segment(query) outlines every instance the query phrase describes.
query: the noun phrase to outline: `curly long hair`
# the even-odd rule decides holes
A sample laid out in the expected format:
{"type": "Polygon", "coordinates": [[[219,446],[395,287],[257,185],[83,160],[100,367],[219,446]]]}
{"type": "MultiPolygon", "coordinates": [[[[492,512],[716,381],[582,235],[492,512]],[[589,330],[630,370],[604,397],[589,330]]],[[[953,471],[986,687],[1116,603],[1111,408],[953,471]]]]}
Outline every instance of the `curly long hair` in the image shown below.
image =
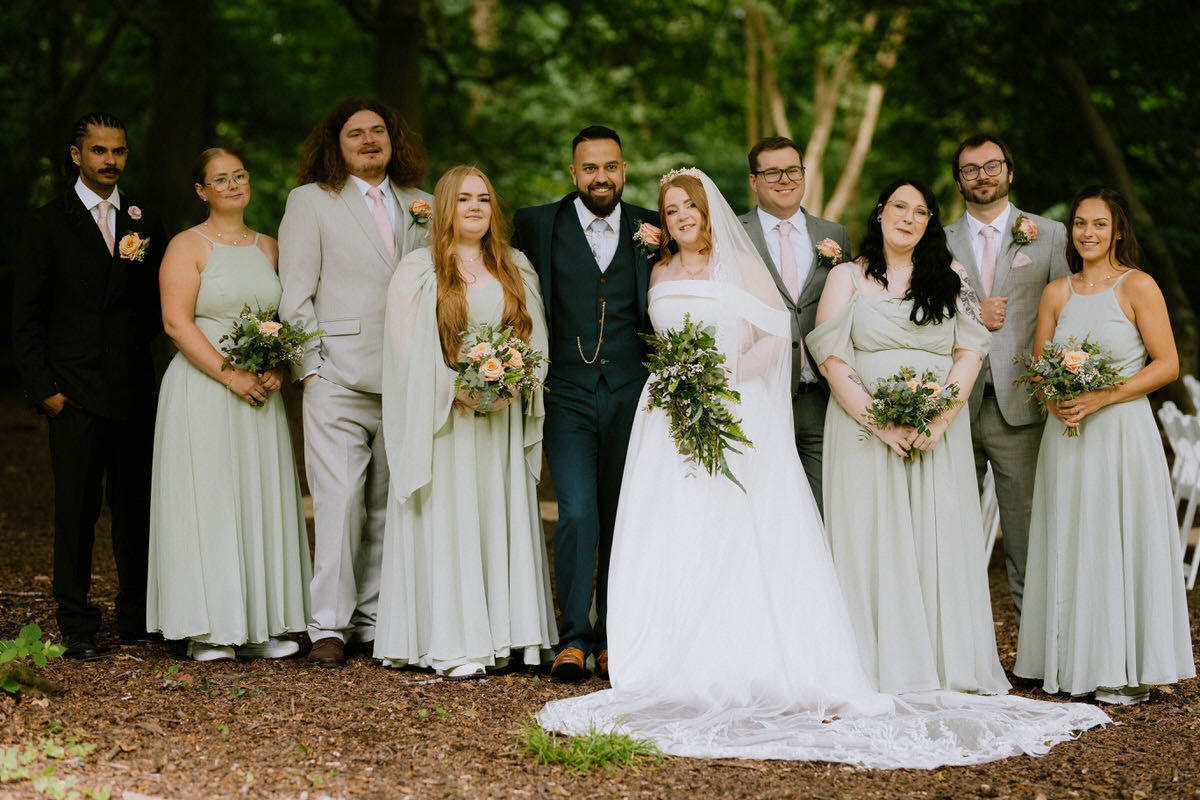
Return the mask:
{"type": "Polygon", "coordinates": [[[899,187],[908,185],[920,192],[931,214],[924,233],[913,250],[913,269],[909,288],[903,298],[914,301],[910,318],[915,324],[938,323],[954,315],[956,300],[961,290],[961,277],[952,267],[953,257],[948,247],[945,233],[940,221],[940,211],[932,191],[922,182],[909,179],[901,179],[890,184],[880,193],[876,205],[867,218],[866,230],[859,248],[859,260],[866,265],[865,274],[887,288],[886,265],[881,219],[886,204],[899,187]]]}
{"type": "Polygon", "coordinates": [[[659,256],[661,264],[669,263],[671,256],[670,243],[671,239],[666,222],[665,203],[665,196],[668,190],[674,187],[682,189],[696,206],[702,217],[703,223],[700,235],[701,245],[700,252],[704,254],[710,253],[712,248],[712,240],[709,205],[706,192],[700,179],[692,175],[678,174],[661,183],[658,205],[659,216],[661,221],[661,230],[659,256]]]}
{"type": "MultiPolygon", "coordinates": [[[[1072,203],[1067,217],[1068,225],[1073,225],[1077,210],[1083,201],[1089,199],[1098,199],[1105,203],[1110,211],[1113,237],[1110,243],[1110,250],[1116,263],[1126,267],[1140,268],[1143,254],[1135,234],[1130,220],[1127,201],[1119,191],[1099,185],[1094,185],[1085,188],[1078,193],[1072,203]]],[[[1083,260],[1075,246],[1073,236],[1068,236],[1066,258],[1070,273],[1079,273],[1083,266],[1083,260]]]]}
{"type": "Polygon", "coordinates": [[[297,185],[316,183],[327,190],[340,191],[349,175],[341,149],[340,134],[347,120],[359,111],[367,110],[378,114],[383,120],[388,131],[391,145],[391,158],[387,170],[388,177],[400,186],[414,186],[427,175],[428,165],[425,150],[418,137],[406,124],[395,109],[379,100],[366,97],[350,97],[341,101],[319,121],[304,143],[297,171],[297,185]]]}
{"type": "Polygon", "coordinates": [[[445,363],[451,367],[459,360],[463,335],[468,323],[467,282],[461,277],[455,246],[458,235],[457,203],[463,181],[470,175],[481,177],[489,196],[492,212],[488,231],[481,242],[482,260],[488,271],[498,279],[505,294],[501,325],[512,328],[512,335],[527,341],[532,332],[532,320],[527,308],[527,297],[520,273],[510,254],[509,232],[493,186],[487,176],[475,166],[459,165],[450,169],[439,179],[434,192],[432,241],[431,248],[437,283],[437,325],[445,363]]]}

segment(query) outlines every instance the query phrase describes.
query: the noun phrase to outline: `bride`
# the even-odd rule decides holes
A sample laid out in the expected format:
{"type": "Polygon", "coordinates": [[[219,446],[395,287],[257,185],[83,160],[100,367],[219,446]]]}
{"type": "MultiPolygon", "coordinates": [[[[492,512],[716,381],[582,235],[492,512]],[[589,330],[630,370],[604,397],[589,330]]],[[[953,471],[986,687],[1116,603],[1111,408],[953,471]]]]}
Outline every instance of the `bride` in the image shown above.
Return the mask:
{"type": "Polygon", "coordinates": [[[650,279],[649,312],[656,331],[682,327],[684,316],[713,327],[740,401],[734,411],[753,446],[727,453],[730,470],[746,488],[687,462],[676,450],[665,411],[647,409],[644,389],[629,446],[616,525],[609,585],[610,690],[548,703],[537,716],[542,727],[574,735],[613,730],[655,742],[664,752],[680,756],[827,760],[872,767],[917,767],[979,763],[1022,753],[1038,754],[1109,718],[1093,706],[938,692],[893,696],[874,692],[861,666],[852,627],[824,537],[820,517],[792,441],[788,373],[790,366],[790,324],[777,289],[736,217],[710,179],[696,168],[668,172],[661,182],[659,209],[665,228],[660,261],[650,279]],[[666,249],[671,238],[678,246],[676,255],[666,249]]]}

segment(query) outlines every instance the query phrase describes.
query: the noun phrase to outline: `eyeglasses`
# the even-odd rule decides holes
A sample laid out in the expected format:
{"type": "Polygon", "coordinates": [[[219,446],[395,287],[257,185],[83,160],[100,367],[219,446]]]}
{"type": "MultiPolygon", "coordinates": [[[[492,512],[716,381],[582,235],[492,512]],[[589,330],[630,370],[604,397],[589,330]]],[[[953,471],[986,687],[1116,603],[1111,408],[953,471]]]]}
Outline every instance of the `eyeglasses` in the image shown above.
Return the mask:
{"type": "Polygon", "coordinates": [[[979,175],[982,170],[987,176],[994,177],[1000,174],[1003,168],[1005,162],[1001,160],[992,160],[987,162],[981,167],[973,164],[962,167],[959,171],[962,177],[966,180],[975,180],[979,175]]]}
{"type": "Polygon", "coordinates": [[[803,177],[805,169],[803,166],[794,166],[786,169],[770,168],[763,170],[754,172],[753,175],[761,175],[767,183],[775,183],[780,182],[782,176],[786,174],[791,181],[797,182],[803,177]]]}
{"type": "Polygon", "coordinates": [[[893,209],[896,214],[901,218],[907,217],[910,210],[915,221],[923,224],[928,223],[932,215],[929,209],[923,206],[912,207],[901,201],[889,201],[885,207],[893,209]]]}
{"type": "Polygon", "coordinates": [[[210,186],[219,192],[225,191],[232,185],[245,185],[249,183],[250,177],[248,171],[243,170],[234,173],[228,177],[222,176],[215,178],[212,182],[204,184],[210,186]]]}

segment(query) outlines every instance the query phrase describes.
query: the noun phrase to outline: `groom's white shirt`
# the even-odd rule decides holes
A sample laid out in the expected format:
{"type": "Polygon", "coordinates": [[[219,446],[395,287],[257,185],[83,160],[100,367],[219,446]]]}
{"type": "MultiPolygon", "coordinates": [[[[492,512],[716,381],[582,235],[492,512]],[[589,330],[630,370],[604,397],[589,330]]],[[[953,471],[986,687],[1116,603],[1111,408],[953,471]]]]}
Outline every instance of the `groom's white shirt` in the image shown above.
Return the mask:
{"type": "Polygon", "coordinates": [[[621,204],[617,203],[612,213],[605,217],[599,217],[585,207],[581,198],[577,196],[574,201],[574,206],[586,237],[590,237],[596,234],[589,231],[589,227],[596,219],[603,219],[609,224],[608,229],[598,236],[599,242],[599,255],[598,264],[602,272],[606,270],[614,257],[618,244],[618,232],[620,228],[621,216],[621,204]]]}

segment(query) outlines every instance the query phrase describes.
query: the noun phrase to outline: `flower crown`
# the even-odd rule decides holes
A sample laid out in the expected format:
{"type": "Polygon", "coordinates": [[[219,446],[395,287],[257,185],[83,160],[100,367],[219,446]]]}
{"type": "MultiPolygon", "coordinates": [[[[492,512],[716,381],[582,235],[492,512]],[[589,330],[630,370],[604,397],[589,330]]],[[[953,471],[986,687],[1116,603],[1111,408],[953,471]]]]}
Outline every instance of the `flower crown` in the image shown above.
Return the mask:
{"type": "Polygon", "coordinates": [[[703,175],[702,171],[695,167],[684,167],[686,168],[674,169],[663,175],[660,181],[660,186],[665,184],[674,178],[681,175],[688,175],[700,179],[703,175]]]}

